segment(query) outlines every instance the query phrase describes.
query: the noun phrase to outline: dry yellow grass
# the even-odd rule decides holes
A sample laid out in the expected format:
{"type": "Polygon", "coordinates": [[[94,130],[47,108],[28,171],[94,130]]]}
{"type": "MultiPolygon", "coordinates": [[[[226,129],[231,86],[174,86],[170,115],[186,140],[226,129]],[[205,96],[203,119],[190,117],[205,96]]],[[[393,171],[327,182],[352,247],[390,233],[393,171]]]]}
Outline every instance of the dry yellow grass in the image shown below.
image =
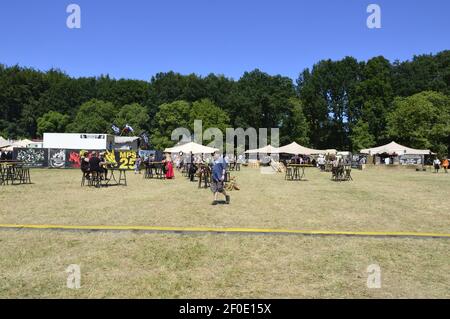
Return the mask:
{"type": "MultiPolygon", "coordinates": [[[[443,239],[342,238],[326,237],[222,235],[175,235],[119,233],[76,233],[41,231],[0,231],[0,297],[214,297],[443,297],[450,298],[450,241],[443,239]],[[66,269],[69,264],[80,264],[82,274],[82,288],[77,290],[66,289],[66,269]],[[382,271],[382,289],[368,289],[366,268],[369,264],[379,264],[382,271]]],[[[33,186],[0,187],[0,224],[130,225],[244,227],[356,231],[416,231],[450,233],[449,175],[401,170],[389,171],[377,169],[354,173],[354,181],[349,183],[334,183],[329,180],[329,175],[312,170],[307,171],[308,182],[285,182],[282,175],[261,175],[258,170],[246,169],[236,174],[242,190],[232,193],[232,205],[211,207],[212,196],[210,190],[200,190],[179,175],[175,181],[145,180],[130,173],[128,177],[129,186],[104,189],[79,188],[80,173],[75,171],[32,170],[33,186]]]]}

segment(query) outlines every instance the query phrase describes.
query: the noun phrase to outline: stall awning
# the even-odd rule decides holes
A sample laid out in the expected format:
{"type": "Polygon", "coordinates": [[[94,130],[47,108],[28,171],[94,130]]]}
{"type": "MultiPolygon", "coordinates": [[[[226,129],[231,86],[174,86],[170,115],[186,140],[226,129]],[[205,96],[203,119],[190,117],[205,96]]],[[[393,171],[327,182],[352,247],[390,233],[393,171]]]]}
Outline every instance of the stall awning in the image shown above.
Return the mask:
{"type": "Polygon", "coordinates": [[[377,147],[373,148],[365,149],[361,150],[361,154],[376,155],[382,154],[397,155],[426,155],[435,154],[428,150],[423,150],[410,148],[399,144],[395,142],[391,142],[391,143],[377,147]]]}
{"type": "Polygon", "coordinates": [[[211,154],[217,151],[219,151],[219,149],[214,148],[201,145],[193,142],[188,143],[170,148],[165,149],[164,152],[167,153],[180,153],[178,152],[197,154],[211,154]]]}
{"type": "Polygon", "coordinates": [[[322,155],[329,154],[335,154],[336,150],[332,149],[326,150],[319,150],[308,148],[298,144],[294,142],[290,144],[279,148],[279,153],[283,153],[295,155],[315,155],[324,154],[322,155]]]}

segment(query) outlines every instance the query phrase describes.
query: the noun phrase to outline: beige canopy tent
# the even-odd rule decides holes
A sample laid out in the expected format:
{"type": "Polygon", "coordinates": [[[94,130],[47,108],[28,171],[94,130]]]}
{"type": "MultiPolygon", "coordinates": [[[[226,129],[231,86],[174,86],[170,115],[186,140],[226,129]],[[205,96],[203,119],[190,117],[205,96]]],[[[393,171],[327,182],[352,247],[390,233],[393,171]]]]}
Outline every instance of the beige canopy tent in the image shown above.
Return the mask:
{"type": "Polygon", "coordinates": [[[249,150],[244,153],[249,154],[259,154],[257,153],[264,154],[278,154],[279,152],[279,148],[274,147],[270,145],[267,145],[267,146],[257,149],[249,150]]]}
{"type": "Polygon", "coordinates": [[[9,151],[13,151],[14,148],[27,148],[30,144],[34,143],[30,140],[26,139],[18,141],[17,141],[11,144],[9,142],[8,144],[10,144],[8,147],[4,148],[4,150],[9,151]]]}
{"type": "Polygon", "coordinates": [[[279,153],[283,153],[297,155],[310,155],[329,154],[335,154],[336,150],[332,149],[326,150],[318,150],[305,147],[300,145],[295,142],[294,142],[290,144],[282,147],[278,149],[279,153]]]}
{"type": "Polygon", "coordinates": [[[12,144],[7,141],[7,140],[0,136],[0,149],[7,147],[11,145],[12,144]]]}
{"type": "Polygon", "coordinates": [[[360,151],[362,154],[375,155],[383,154],[396,155],[426,155],[435,154],[428,150],[422,150],[409,148],[405,146],[399,144],[395,142],[391,142],[391,143],[377,147],[368,149],[364,149],[360,151]]]}
{"type": "Polygon", "coordinates": [[[182,153],[202,154],[211,154],[217,151],[219,151],[219,149],[214,148],[201,145],[193,142],[188,143],[170,148],[165,149],[164,152],[167,153],[177,153],[184,152],[182,153]]]}

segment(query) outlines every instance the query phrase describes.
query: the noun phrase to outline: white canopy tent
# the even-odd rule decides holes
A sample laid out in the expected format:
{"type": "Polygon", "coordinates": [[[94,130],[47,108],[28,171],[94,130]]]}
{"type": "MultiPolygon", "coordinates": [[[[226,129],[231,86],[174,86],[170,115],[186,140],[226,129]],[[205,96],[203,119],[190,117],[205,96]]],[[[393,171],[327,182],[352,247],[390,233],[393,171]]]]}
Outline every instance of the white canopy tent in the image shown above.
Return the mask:
{"type": "Polygon", "coordinates": [[[163,153],[177,153],[184,152],[182,153],[202,154],[211,154],[217,151],[219,151],[219,149],[214,148],[201,145],[193,142],[188,143],[170,148],[165,149],[163,153]]]}
{"type": "Polygon", "coordinates": [[[10,143],[6,143],[10,146],[4,147],[4,150],[9,151],[13,151],[14,148],[27,148],[31,143],[32,145],[33,141],[26,139],[18,141],[17,141],[11,144],[10,143]]]}
{"type": "Polygon", "coordinates": [[[7,147],[11,145],[11,143],[7,141],[7,140],[0,136],[0,149],[7,147]]]}
{"type": "Polygon", "coordinates": [[[391,143],[377,147],[374,148],[364,149],[360,151],[363,154],[374,155],[385,154],[394,155],[394,154],[399,156],[402,155],[426,155],[435,154],[428,150],[422,150],[410,148],[407,147],[399,144],[395,142],[391,142],[391,143]]]}
{"type": "Polygon", "coordinates": [[[249,150],[244,153],[249,154],[278,154],[279,152],[279,148],[274,147],[270,145],[268,145],[259,149],[249,150]]]}
{"type": "Polygon", "coordinates": [[[330,154],[335,154],[336,150],[332,149],[326,150],[318,150],[305,147],[300,145],[295,142],[294,142],[290,144],[282,147],[278,149],[279,153],[283,153],[297,155],[316,155],[323,154],[321,155],[330,154]]]}

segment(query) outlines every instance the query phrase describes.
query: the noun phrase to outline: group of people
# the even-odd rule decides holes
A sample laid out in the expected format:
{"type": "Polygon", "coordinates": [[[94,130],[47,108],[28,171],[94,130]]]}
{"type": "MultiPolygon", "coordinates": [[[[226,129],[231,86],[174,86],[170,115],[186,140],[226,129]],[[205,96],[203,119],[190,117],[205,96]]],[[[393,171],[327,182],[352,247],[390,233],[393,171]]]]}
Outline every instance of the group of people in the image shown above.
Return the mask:
{"type": "Polygon", "coordinates": [[[107,162],[105,158],[106,153],[102,152],[93,152],[89,155],[90,154],[86,151],[81,154],[81,158],[80,167],[86,179],[90,179],[92,176],[96,175],[102,179],[106,180],[108,175],[107,162]]]}
{"type": "Polygon", "coordinates": [[[316,166],[317,162],[315,158],[312,158],[298,154],[299,155],[294,155],[290,160],[290,164],[294,164],[301,165],[301,164],[310,165],[316,166]]]}
{"type": "Polygon", "coordinates": [[[151,169],[156,166],[154,165],[161,164],[162,164],[162,169],[165,176],[165,178],[170,180],[175,178],[174,172],[174,168],[173,163],[169,155],[166,155],[161,162],[158,162],[155,155],[151,154],[148,158],[144,159],[140,157],[137,158],[135,162],[135,174],[140,173],[140,169],[143,162],[144,163],[146,167],[151,169]]]}
{"type": "Polygon", "coordinates": [[[433,161],[434,171],[435,173],[439,173],[440,168],[441,168],[442,165],[442,169],[443,167],[445,173],[448,173],[449,164],[449,160],[446,158],[445,157],[441,163],[441,161],[440,159],[436,157],[437,158],[433,161]]]}
{"type": "MultiPolygon", "coordinates": [[[[187,162],[189,180],[193,181],[196,173],[201,166],[209,167],[211,174],[211,189],[213,193],[213,200],[212,205],[216,205],[221,202],[217,199],[221,193],[225,198],[225,203],[230,205],[230,196],[226,193],[225,186],[225,179],[228,166],[231,161],[243,160],[229,155],[225,156],[219,152],[212,154],[195,155],[191,154],[185,154],[181,153],[174,155],[175,161],[175,167],[181,171],[187,162]]],[[[166,172],[166,178],[174,178],[174,166],[169,156],[167,155],[164,161],[166,172]]]]}
{"type": "Polygon", "coordinates": [[[7,151],[0,151],[0,160],[4,161],[13,160],[13,152],[7,151]]]}

